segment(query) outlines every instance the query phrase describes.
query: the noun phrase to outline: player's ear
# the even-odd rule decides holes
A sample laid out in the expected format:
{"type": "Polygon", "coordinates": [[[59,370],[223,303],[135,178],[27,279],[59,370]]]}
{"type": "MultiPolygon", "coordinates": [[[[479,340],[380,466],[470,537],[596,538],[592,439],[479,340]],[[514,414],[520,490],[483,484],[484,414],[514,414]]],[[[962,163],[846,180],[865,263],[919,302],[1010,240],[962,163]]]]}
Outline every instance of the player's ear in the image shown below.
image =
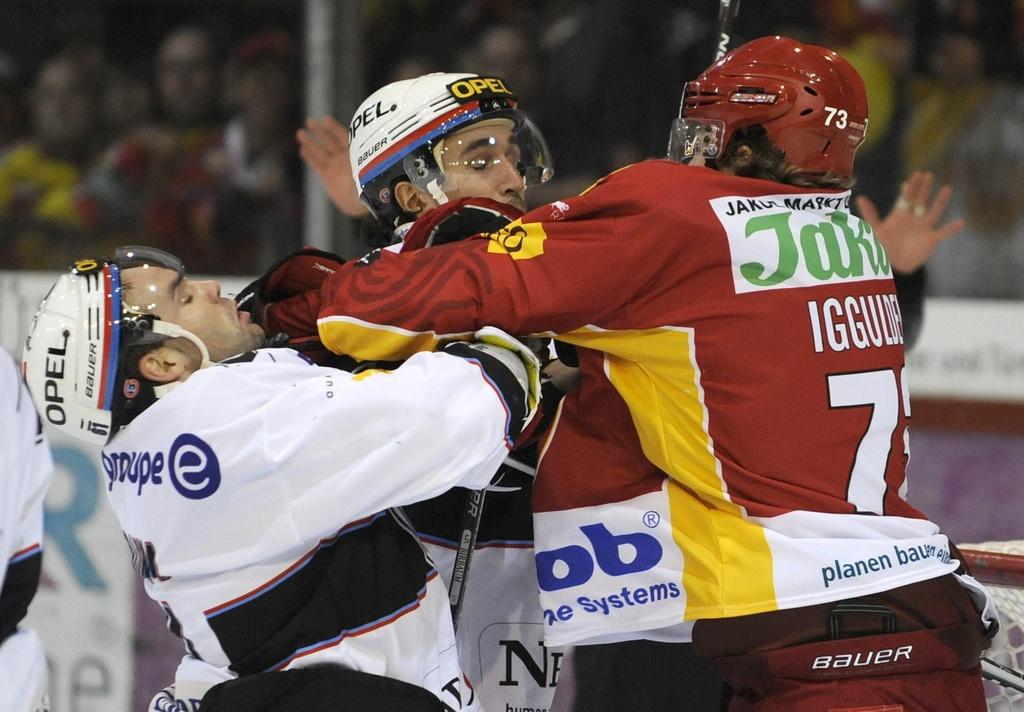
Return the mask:
{"type": "Polygon", "coordinates": [[[139,359],[139,372],[146,379],[160,384],[183,380],[193,369],[187,356],[180,350],[166,343],[148,352],[139,359]]]}
{"type": "Polygon", "coordinates": [[[427,209],[432,206],[426,193],[418,188],[408,181],[400,181],[394,186],[393,193],[394,198],[397,204],[402,211],[413,215],[418,215],[427,209]]]}

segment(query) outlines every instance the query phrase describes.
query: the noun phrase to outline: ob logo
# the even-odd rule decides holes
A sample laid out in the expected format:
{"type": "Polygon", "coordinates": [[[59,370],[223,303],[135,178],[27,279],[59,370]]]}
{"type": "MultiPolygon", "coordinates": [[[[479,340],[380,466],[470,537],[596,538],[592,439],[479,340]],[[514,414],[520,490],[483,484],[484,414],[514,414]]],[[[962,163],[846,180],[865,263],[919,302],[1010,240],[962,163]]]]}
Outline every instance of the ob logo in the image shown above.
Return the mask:
{"type": "Polygon", "coordinates": [[[571,545],[548,551],[539,552],[534,556],[540,589],[551,592],[581,585],[592,579],[595,563],[608,576],[620,576],[649,570],[661,561],[663,550],[658,540],[649,534],[638,532],[618,535],[612,534],[602,523],[579,527],[591,544],[593,555],[583,546],[571,545]],[[628,553],[625,558],[620,553],[628,553]]]}
{"type": "Polygon", "coordinates": [[[168,463],[170,479],[176,490],[183,496],[190,499],[201,499],[212,495],[219,487],[221,476],[218,459],[212,448],[194,434],[184,433],[177,437],[171,446],[168,456],[168,463]]]}

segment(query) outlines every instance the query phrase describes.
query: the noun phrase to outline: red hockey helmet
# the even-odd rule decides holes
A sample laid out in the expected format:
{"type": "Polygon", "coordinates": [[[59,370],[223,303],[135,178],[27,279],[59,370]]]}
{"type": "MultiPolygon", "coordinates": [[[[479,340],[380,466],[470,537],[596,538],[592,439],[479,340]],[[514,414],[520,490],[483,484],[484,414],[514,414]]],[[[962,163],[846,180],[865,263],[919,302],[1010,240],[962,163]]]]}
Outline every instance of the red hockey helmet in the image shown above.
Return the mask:
{"type": "Polygon", "coordinates": [[[776,35],[754,40],[730,52],[685,87],[680,108],[680,117],[674,122],[669,148],[670,158],[690,162],[699,151],[706,159],[715,159],[727,145],[735,130],[754,125],[763,125],[771,142],[784,152],[788,162],[809,172],[831,172],[852,176],[855,151],[864,140],[868,121],[867,98],[863,82],[856,70],[836,52],[776,35]]]}

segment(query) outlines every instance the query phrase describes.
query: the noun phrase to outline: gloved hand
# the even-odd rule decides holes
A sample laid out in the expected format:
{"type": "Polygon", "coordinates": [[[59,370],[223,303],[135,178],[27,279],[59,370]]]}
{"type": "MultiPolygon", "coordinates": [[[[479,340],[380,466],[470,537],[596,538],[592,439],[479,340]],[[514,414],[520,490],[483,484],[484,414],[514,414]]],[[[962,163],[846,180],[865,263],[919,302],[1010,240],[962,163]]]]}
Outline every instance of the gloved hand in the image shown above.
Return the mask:
{"type": "Polygon", "coordinates": [[[457,241],[479,233],[494,232],[522,216],[522,212],[514,206],[485,198],[464,198],[435,207],[419,217],[404,237],[401,253],[457,241]]]}
{"type": "Polygon", "coordinates": [[[344,258],[329,252],[310,247],[305,247],[279,260],[260,277],[241,290],[236,297],[237,309],[250,313],[254,321],[265,327],[264,316],[267,307],[271,304],[308,291],[318,291],[323,281],[345,262],[344,258]]]}
{"type": "Polygon", "coordinates": [[[317,363],[323,363],[333,355],[320,344],[317,326],[317,319],[320,306],[320,284],[346,261],[338,255],[317,249],[308,247],[291,254],[276,263],[262,276],[245,287],[236,297],[237,309],[251,313],[254,322],[262,326],[269,337],[282,332],[289,337],[285,345],[304,352],[317,363]]]}
{"type": "Polygon", "coordinates": [[[498,328],[489,326],[474,332],[474,342],[450,342],[441,347],[444,352],[463,358],[477,360],[505,399],[513,416],[511,437],[515,439],[532,420],[537,411],[540,398],[541,380],[541,362],[530,348],[498,328]]]}
{"type": "Polygon", "coordinates": [[[473,334],[477,344],[484,344],[498,347],[512,353],[520,361],[525,372],[527,393],[527,404],[528,412],[524,422],[529,422],[536,412],[541,397],[541,363],[534,351],[525,344],[498,328],[491,326],[487,326],[478,330],[473,334]]]}

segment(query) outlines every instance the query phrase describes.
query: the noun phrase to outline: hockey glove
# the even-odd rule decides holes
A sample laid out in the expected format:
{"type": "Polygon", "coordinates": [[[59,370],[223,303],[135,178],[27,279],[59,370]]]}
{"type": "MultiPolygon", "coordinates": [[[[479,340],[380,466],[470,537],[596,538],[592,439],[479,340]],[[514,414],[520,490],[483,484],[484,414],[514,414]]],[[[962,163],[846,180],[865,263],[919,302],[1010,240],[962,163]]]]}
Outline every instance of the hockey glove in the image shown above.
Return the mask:
{"type": "Polygon", "coordinates": [[[306,247],[283,258],[266,271],[263,275],[240,291],[236,298],[237,308],[250,313],[254,321],[265,326],[264,313],[269,305],[307,291],[318,291],[323,281],[345,262],[344,258],[329,252],[310,247],[306,247]]]}
{"type": "Polygon", "coordinates": [[[269,337],[283,332],[288,338],[286,345],[304,352],[320,364],[331,355],[320,343],[317,328],[317,318],[320,306],[320,284],[346,261],[339,256],[329,252],[307,247],[291,254],[276,263],[262,276],[245,287],[237,296],[237,309],[251,313],[254,322],[262,326],[269,337]]]}
{"type": "Polygon", "coordinates": [[[402,252],[406,252],[457,241],[479,233],[495,232],[514,220],[522,216],[522,212],[513,206],[485,198],[464,198],[431,209],[418,218],[403,239],[402,252]]]}
{"type": "Polygon", "coordinates": [[[475,342],[450,342],[442,347],[443,351],[452,355],[478,362],[486,375],[496,387],[508,406],[511,415],[510,436],[514,440],[532,420],[537,410],[540,394],[540,362],[532,350],[506,333],[494,327],[485,327],[474,333],[475,342]]]}

